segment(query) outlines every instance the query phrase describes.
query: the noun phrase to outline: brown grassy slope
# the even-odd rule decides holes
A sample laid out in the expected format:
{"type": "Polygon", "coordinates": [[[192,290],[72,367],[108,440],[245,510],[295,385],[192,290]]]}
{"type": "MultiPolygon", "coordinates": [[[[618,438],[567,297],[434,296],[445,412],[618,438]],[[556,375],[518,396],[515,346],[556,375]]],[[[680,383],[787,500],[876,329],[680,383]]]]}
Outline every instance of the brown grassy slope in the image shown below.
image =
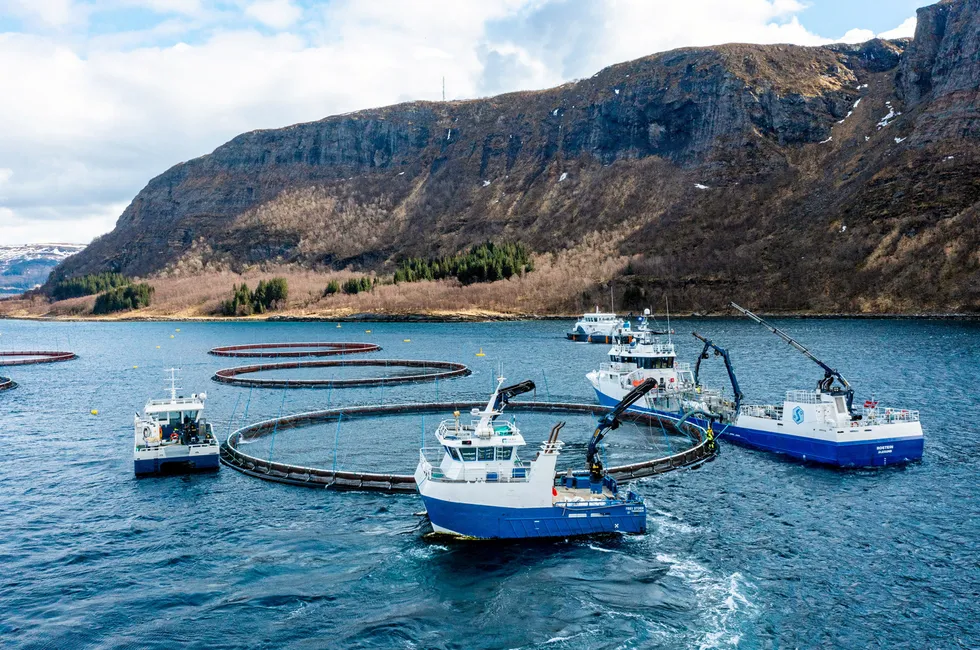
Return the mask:
{"type": "MultiPolygon", "coordinates": [[[[980,127],[976,96],[980,78],[980,0],[956,0],[922,10],[915,40],[813,48],[739,45],[677,50],[606,68],[592,78],[545,91],[518,93],[469,102],[416,103],[370,110],[278,130],[242,134],[210,155],[175,167],[149,183],[122,216],[115,230],[60,267],[55,276],[113,268],[136,275],[237,271],[252,273],[268,265],[389,271],[405,255],[443,255],[487,239],[519,239],[543,254],[574,249],[597,231],[619,256],[639,257],[616,283],[621,305],[636,309],[668,292],[678,309],[713,311],[732,298],[772,310],[825,311],[980,311],[976,254],[980,127]],[[887,104],[903,114],[879,129],[887,104]]],[[[601,291],[600,282],[581,290],[579,281],[558,288],[564,297],[548,304],[569,304],[601,291]]]]}

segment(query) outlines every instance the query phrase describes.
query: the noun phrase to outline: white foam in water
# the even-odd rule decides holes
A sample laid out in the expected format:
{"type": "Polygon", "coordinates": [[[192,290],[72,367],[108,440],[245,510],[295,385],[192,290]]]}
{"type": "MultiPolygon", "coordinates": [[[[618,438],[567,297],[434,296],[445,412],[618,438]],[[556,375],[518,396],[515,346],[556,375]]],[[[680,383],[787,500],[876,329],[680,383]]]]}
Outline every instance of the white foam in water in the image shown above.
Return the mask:
{"type": "Polygon", "coordinates": [[[723,647],[737,647],[741,637],[738,627],[739,622],[736,617],[738,613],[753,615],[757,608],[742,592],[741,587],[745,581],[741,573],[735,572],[724,578],[716,578],[710,570],[692,559],[681,559],[668,554],[659,554],[655,557],[658,561],[669,565],[668,575],[678,578],[691,587],[695,593],[697,602],[701,605],[701,612],[709,628],[702,633],[698,646],[699,650],[706,650],[723,647]]]}

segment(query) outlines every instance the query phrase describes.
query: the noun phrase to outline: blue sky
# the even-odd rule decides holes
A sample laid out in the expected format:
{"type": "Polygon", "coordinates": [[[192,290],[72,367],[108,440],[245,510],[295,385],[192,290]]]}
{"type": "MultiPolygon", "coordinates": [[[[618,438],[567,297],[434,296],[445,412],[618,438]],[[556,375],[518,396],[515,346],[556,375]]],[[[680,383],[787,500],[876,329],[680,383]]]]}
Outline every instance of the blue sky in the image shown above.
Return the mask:
{"type": "Polygon", "coordinates": [[[240,132],[261,128],[274,128],[368,107],[418,99],[439,100],[444,76],[449,99],[481,97],[513,90],[543,88],[590,75],[611,64],[678,47],[732,42],[820,44],[841,40],[860,42],[881,34],[892,37],[914,33],[915,0],[433,0],[0,0],[0,96],[17,99],[0,105],[0,243],[88,240],[111,229],[117,217],[148,180],[174,164],[207,153],[240,132]]]}

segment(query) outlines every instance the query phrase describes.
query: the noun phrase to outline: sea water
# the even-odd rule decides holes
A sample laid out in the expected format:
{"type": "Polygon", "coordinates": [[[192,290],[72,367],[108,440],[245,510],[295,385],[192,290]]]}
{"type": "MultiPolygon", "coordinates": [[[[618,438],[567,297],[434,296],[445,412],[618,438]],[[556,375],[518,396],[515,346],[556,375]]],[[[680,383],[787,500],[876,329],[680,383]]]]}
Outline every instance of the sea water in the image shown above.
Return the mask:
{"type": "MultiPolygon", "coordinates": [[[[980,365],[980,323],[884,320],[777,320],[856,385],[858,404],[872,397],[883,405],[919,409],[926,438],[924,461],[907,467],[844,471],[806,465],[723,443],[721,457],[706,466],[637,482],[649,508],[649,532],[644,536],[508,543],[426,540],[417,496],[334,492],[265,483],[224,467],[213,474],[136,479],[132,470],[132,420],[148,398],[167,395],[164,368],[181,367],[180,393],[207,391],[207,415],[222,440],[238,425],[287,414],[353,404],[486,398],[497,374],[538,384],[536,399],[595,400],[583,375],[605,360],[607,346],[570,343],[561,334],[571,324],[558,321],[466,324],[332,323],[47,323],[0,321],[0,350],[70,349],[80,356],[71,362],[2,368],[20,387],[0,394],[0,636],[3,647],[514,648],[808,648],[812,647],[965,648],[980,645],[980,569],[976,376],[980,365]],[[383,351],[351,358],[433,359],[466,362],[474,375],[436,383],[335,390],[253,389],[222,385],[209,380],[216,369],[259,360],[209,357],[213,346],[278,341],[367,341],[382,344],[383,351]]],[[[693,328],[730,349],[747,402],[778,402],[787,388],[812,388],[823,371],[762,328],[745,320],[673,320],[680,360],[693,362],[700,347],[689,334],[693,328]]],[[[275,445],[288,462],[310,459],[329,467],[340,444],[339,460],[408,474],[439,416],[380,420],[370,436],[328,426],[282,433],[275,445]]],[[[584,443],[594,423],[589,417],[516,414],[534,441],[558,419],[566,419],[564,463],[584,465],[584,443]]],[[[627,427],[608,434],[609,453],[643,453],[657,438],[627,427]]],[[[719,359],[704,361],[705,383],[725,387],[728,380],[719,359]]]]}

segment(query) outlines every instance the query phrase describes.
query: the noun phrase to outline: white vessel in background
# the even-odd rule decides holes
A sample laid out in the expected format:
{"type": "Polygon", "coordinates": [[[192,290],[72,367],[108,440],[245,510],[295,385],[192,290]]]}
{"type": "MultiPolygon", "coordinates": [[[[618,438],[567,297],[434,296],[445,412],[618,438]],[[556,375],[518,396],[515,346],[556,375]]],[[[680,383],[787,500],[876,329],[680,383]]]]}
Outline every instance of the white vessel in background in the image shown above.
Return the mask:
{"type": "Polygon", "coordinates": [[[134,470],[136,475],[219,469],[219,445],[213,433],[212,425],[203,418],[205,393],[193,394],[189,397],[177,396],[176,369],[170,369],[170,398],[147,401],[142,416],[137,413],[134,420],[134,470]]]}
{"type": "Polygon", "coordinates": [[[570,340],[581,342],[598,343],[612,343],[617,332],[625,322],[614,313],[601,313],[597,305],[595,313],[585,313],[575,325],[572,330],[566,333],[566,337],[570,340]]]}

